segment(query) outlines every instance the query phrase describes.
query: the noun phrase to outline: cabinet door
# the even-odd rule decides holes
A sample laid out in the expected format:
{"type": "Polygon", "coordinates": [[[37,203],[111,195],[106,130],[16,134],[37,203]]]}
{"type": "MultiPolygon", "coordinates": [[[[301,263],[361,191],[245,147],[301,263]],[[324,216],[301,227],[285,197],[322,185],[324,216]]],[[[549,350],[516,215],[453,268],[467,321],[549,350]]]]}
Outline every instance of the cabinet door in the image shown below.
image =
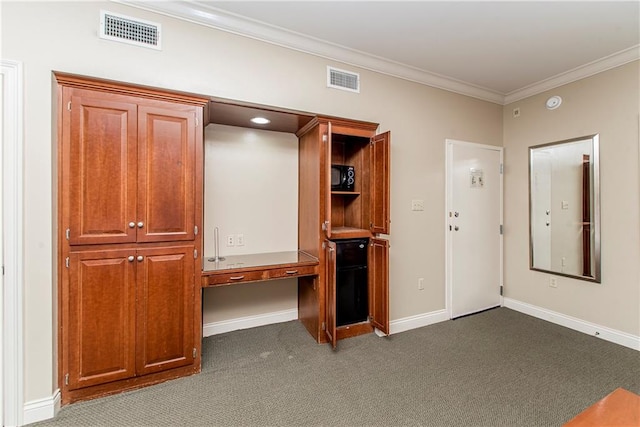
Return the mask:
{"type": "Polygon", "coordinates": [[[129,227],[136,217],[136,167],[137,105],[124,96],[117,96],[91,91],[65,88],[63,94],[63,134],[62,138],[63,152],[63,182],[68,183],[68,187],[62,189],[63,194],[68,188],[68,203],[63,203],[69,219],[69,244],[91,244],[135,242],[137,229],[129,227]]]}
{"type": "Polygon", "coordinates": [[[385,334],[389,334],[389,288],[388,267],[389,255],[388,257],[389,245],[388,240],[372,238],[370,242],[368,267],[370,323],[385,334]]]}
{"type": "Polygon", "coordinates": [[[200,107],[177,105],[166,102],[151,106],[143,105],[139,106],[138,171],[138,208],[137,212],[138,242],[147,242],[189,240],[194,240],[195,212],[195,191],[196,117],[202,115],[200,107]]]}
{"type": "Polygon", "coordinates": [[[331,121],[327,125],[327,133],[322,135],[322,138],[325,144],[325,173],[326,177],[325,196],[325,213],[323,227],[327,238],[331,238],[332,207],[331,175],[332,171],[331,165],[332,161],[332,130],[331,121]]]}
{"type": "Polygon", "coordinates": [[[138,287],[137,324],[137,374],[141,375],[187,365],[193,364],[194,332],[194,245],[187,245],[138,250],[136,259],[138,287]]]}
{"type": "Polygon", "coordinates": [[[336,243],[328,240],[325,243],[325,264],[326,268],[325,275],[326,288],[325,315],[325,332],[329,341],[331,344],[333,349],[335,349],[337,344],[336,321],[336,243]]]}
{"type": "Polygon", "coordinates": [[[375,234],[389,234],[390,224],[390,132],[386,132],[372,138],[370,146],[371,194],[370,204],[371,232],[375,234]]]}
{"type": "Polygon", "coordinates": [[[64,348],[70,390],[133,377],[135,373],[135,267],[133,260],[135,250],[71,252],[70,256],[68,290],[68,303],[63,306],[63,330],[67,335],[67,343],[64,348]]]}

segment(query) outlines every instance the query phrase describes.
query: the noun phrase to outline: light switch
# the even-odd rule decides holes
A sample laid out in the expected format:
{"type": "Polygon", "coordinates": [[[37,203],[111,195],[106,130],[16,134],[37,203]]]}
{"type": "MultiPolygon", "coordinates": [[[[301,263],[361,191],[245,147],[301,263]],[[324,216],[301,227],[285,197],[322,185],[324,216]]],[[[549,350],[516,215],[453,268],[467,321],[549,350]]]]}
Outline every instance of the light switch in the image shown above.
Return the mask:
{"type": "Polygon", "coordinates": [[[424,200],[417,199],[413,199],[415,200],[412,200],[411,210],[414,211],[424,211],[424,200]]]}

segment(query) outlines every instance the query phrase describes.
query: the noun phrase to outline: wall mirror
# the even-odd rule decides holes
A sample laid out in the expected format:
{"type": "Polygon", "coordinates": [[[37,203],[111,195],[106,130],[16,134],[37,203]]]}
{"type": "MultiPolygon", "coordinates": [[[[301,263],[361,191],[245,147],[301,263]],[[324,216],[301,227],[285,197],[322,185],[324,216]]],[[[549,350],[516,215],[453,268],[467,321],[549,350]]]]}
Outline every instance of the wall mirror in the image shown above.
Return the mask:
{"type": "Polygon", "coordinates": [[[599,139],[598,134],[529,147],[530,244],[530,269],[600,283],[600,205],[599,182],[599,139]]]}

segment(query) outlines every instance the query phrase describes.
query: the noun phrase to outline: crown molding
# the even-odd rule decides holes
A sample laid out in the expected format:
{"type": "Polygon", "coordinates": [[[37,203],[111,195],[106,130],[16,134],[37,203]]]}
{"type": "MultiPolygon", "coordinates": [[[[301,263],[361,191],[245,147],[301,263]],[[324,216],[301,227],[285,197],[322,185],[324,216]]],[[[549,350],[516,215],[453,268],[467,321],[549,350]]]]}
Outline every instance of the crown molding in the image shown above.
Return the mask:
{"type": "Polygon", "coordinates": [[[504,96],[504,105],[506,105],[537,94],[571,83],[640,59],[640,44],[613,54],[568,71],[509,93],[504,96]]]}
{"type": "Polygon", "coordinates": [[[195,1],[111,0],[113,2],[161,14],[287,48],[376,72],[502,105],[508,104],[625,64],[640,59],[640,44],[630,48],[506,94],[438,74],[430,72],[325,41],[235,14],[195,1]]]}
{"type": "Polygon", "coordinates": [[[472,97],[503,105],[504,99],[503,94],[441,75],[425,71],[379,57],[331,43],[224,11],[207,5],[192,1],[173,2],[129,0],[110,0],[114,2],[154,12],[258,40],[354,66],[472,97]]]}

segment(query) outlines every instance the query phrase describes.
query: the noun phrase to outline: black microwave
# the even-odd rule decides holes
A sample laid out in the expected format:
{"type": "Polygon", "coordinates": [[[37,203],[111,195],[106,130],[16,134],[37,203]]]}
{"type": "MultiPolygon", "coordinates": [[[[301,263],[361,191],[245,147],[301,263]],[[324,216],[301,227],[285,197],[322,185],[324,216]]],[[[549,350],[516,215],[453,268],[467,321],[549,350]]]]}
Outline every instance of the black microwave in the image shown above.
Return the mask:
{"type": "Polygon", "coordinates": [[[354,191],[355,177],[355,170],[353,166],[335,164],[331,164],[331,191],[354,191]]]}

